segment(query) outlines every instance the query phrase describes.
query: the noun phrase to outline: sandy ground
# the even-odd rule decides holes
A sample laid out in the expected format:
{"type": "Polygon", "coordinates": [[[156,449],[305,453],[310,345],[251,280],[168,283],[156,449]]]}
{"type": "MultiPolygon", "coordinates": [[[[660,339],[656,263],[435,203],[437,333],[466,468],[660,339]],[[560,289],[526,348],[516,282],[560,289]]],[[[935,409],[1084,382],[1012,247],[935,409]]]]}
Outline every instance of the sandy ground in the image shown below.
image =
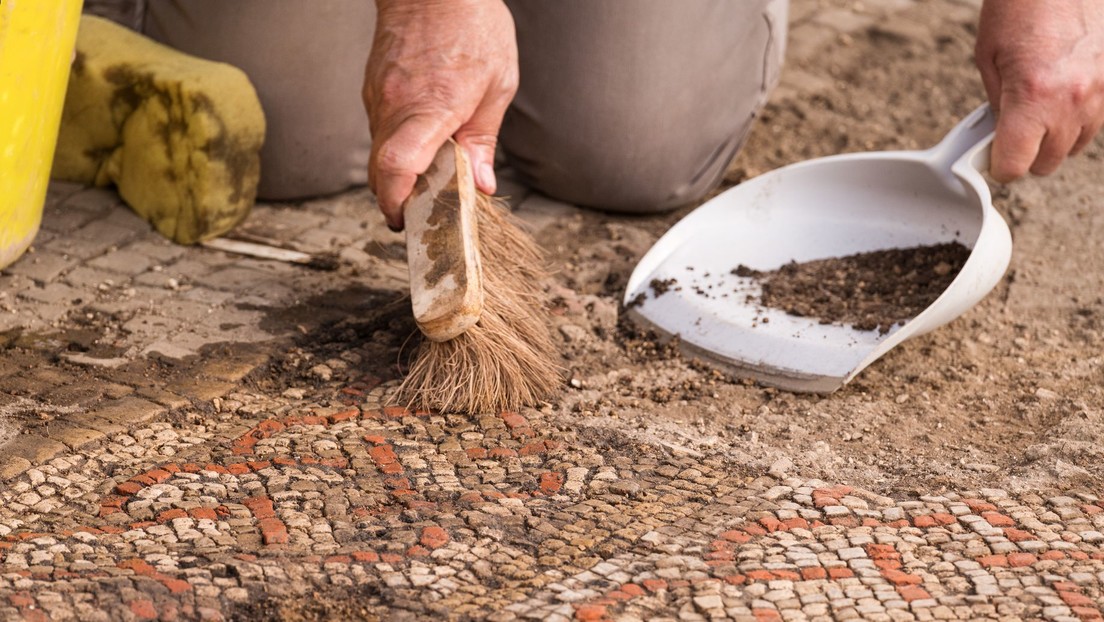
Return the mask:
{"type": "MultiPolygon", "coordinates": [[[[635,219],[583,213],[541,229],[539,237],[555,256],[563,285],[583,295],[574,303],[596,311],[565,314],[562,322],[574,388],[548,408],[577,414],[581,425],[662,439],[691,451],[723,448],[760,467],[789,459],[803,475],[838,478],[894,494],[964,486],[1005,487],[1012,490],[1099,485],[1104,474],[1100,381],[1101,251],[1097,240],[1102,224],[1095,206],[1100,191],[1100,141],[1049,179],[1028,179],[994,191],[997,206],[1012,227],[1016,251],[1004,281],[977,307],[947,327],[903,345],[832,396],[795,395],[729,381],[678,359],[641,356],[612,324],[613,308],[635,261],[679,214],[665,219],[635,219]]],[[[822,86],[814,97],[776,99],[766,110],[727,178],[735,182],[788,163],[841,152],[921,148],[934,144],[959,119],[981,103],[983,90],[972,63],[974,14],[945,3],[923,3],[895,20],[833,43],[824,55],[786,70],[822,86]]]]}

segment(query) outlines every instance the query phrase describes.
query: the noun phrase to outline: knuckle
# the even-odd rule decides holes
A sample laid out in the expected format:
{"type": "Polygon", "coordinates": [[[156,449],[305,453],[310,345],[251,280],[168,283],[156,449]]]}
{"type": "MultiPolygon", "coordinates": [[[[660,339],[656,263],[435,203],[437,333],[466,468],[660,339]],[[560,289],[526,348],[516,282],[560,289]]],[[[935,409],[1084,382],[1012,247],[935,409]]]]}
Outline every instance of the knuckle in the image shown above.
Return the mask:
{"type": "Polygon", "coordinates": [[[1100,86],[1086,76],[1080,76],[1070,81],[1066,88],[1068,99],[1075,107],[1079,109],[1090,103],[1096,96],[1100,89],[1100,86]]]}
{"type": "Polygon", "coordinates": [[[365,94],[383,110],[397,113],[412,109],[420,110],[425,109],[430,110],[448,107],[444,104],[454,99],[453,89],[437,80],[419,80],[392,72],[365,86],[365,94]]]}
{"type": "Polygon", "coordinates": [[[497,137],[493,134],[482,132],[473,132],[471,133],[465,133],[461,136],[457,136],[458,140],[469,146],[477,148],[493,154],[495,148],[497,144],[497,137]]]}
{"type": "Polygon", "coordinates": [[[1069,84],[1067,89],[1071,98],[1077,103],[1081,103],[1085,101],[1090,91],[1090,86],[1087,80],[1082,79],[1078,79],[1073,81],[1069,84]]]}
{"type": "Polygon", "coordinates": [[[1024,74],[1019,81],[1019,92],[1025,97],[1030,100],[1044,100],[1050,98],[1056,90],[1053,78],[1049,73],[1043,71],[1033,70],[1024,74]]]}
{"type": "Polygon", "coordinates": [[[518,71],[511,71],[502,75],[498,83],[497,87],[500,92],[511,98],[518,90],[520,81],[518,71]]]}
{"type": "Polygon", "coordinates": [[[439,120],[446,124],[458,125],[461,114],[458,110],[458,98],[451,88],[440,85],[426,85],[426,87],[401,99],[394,99],[390,108],[394,117],[405,120],[415,118],[430,118],[439,120]]]}
{"type": "Polygon", "coordinates": [[[391,73],[381,78],[374,86],[374,95],[377,101],[385,104],[404,101],[408,96],[408,82],[391,73]]]}
{"type": "Polygon", "coordinates": [[[411,161],[408,152],[402,149],[396,148],[391,142],[385,141],[379,148],[375,161],[375,167],[378,172],[387,175],[394,175],[407,173],[411,171],[411,161]]]}
{"type": "Polygon", "coordinates": [[[374,99],[374,91],[370,82],[366,81],[363,86],[361,92],[361,97],[363,102],[366,106],[370,106],[374,99]]]}

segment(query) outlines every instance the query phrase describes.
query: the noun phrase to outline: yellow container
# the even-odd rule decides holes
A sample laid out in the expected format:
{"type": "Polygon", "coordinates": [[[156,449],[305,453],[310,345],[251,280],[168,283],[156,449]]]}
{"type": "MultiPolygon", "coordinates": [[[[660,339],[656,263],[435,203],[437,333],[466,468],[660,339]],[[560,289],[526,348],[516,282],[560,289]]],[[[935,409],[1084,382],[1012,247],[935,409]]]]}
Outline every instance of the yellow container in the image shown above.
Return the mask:
{"type": "Polygon", "coordinates": [[[0,267],[6,266],[18,259],[34,239],[40,225],[82,5],[82,0],[0,0],[0,267]]]}

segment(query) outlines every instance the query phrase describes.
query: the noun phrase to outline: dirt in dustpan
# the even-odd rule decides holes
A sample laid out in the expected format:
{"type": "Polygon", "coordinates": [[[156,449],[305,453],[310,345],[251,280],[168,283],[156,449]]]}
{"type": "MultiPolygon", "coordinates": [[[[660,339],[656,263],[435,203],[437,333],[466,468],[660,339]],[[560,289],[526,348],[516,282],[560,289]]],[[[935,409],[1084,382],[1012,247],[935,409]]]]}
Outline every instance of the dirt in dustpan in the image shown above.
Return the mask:
{"type": "Polygon", "coordinates": [[[970,253],[969,249],[956,242],[937,245],[885,250],[800,263],[791,262],[773,271],[761,272],[740,265],[731,272],[738,276],[751,277],[759,282],[762,292],[756,302],[766,307],[781,309],[794,316],[819,318],[822,323],[846,324],[860,330],[878,330],[884,334],[893,326],[911,319],[920,313],[945,291],[964,264],[970,253]]]}

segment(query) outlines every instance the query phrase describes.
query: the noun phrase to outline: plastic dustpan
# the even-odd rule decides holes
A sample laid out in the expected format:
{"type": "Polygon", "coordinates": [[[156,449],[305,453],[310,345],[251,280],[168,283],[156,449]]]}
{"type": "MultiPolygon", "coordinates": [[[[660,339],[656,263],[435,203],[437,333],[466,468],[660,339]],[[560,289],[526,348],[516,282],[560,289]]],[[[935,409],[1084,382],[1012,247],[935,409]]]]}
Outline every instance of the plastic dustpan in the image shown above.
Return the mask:
{"type": "Polygon", "coordinates": [[[664,337],[678,336],[683,352],[743,377],[788,390],[827,393],[836,390],[899,343],[950,322],[982,299],[1001,280],[1011,258],[1011,236],[1006,223],[994,209],[989,188],[980,171],[986,171],[995,118],[987,105],[966,116],[936,147],[922,151],[879,152],[834,156],[794,164],[750,180],[715,197],[677,223],[644,256],[629,279],[625,300],[630,318],[664,337]],[[730,273],[740,264],[759,271],[771,271],[791,261],[803,262],[881,250],[940,244],[955,241],[972,250],[964,266],[945,291],[921,313],[886,332],[859,330],[760,306],[746,296],[703,296],[693,283],[705,276],[717,290],[756,292],[753,280],[730,273]],[[679,291],[657,292],[654,283],[679,282],[679,291]]]}

